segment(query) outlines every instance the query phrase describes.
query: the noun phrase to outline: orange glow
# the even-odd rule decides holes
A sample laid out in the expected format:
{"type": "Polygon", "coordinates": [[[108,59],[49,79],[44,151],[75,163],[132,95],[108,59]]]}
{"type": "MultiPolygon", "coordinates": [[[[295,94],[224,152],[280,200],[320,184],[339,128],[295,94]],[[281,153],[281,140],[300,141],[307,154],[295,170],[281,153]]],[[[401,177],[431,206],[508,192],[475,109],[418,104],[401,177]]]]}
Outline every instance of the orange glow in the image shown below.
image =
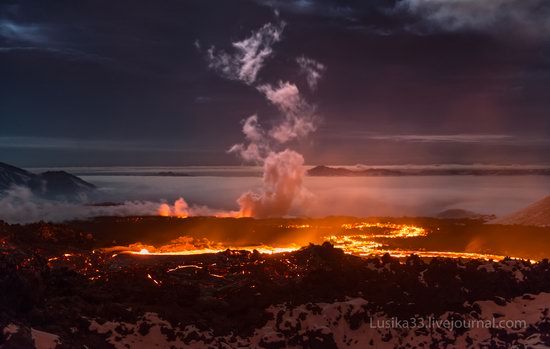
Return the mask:
{"type": "Polygon", "coordinates": [[[189,216],[188,209],[189,209],[188,205],[183,198],[180,198],[174,202],[173,207],[166,203],[161,204],[157,210],[157,215],[167,217],[172,217],[185,218],[189,216]]]}
{"type": "Polygon", "coordinates": [[[223,246],[207,248],[188,249],[178,250],[163,248],[162,247],[154,251],[150,251],[144,248],[138,251],[122,251],[122,253],[145,255],[193,255],[222,252],[226,250],[242,250],[252,252],[255,250],[263,254],[268,254],[290,252],[300,249],[299,245],[292,244],[285,246],[281,246],[275,247],[266,245],[248,246],[239,246],[235,247],[229,246],[223,246]]]}
{"type": "MultiPolygon", "coordinates": [[[[345,253],[363,257],[370,256],[379,256],[387,253],[394,257],[402,258],[414,254],[426,258],[440,257],[445,258],[452,258],[500,260],[506,256],[486,253],[446,251],[427,251],[422,249],[414,250],[389,248],[385,239],[404,239],[428,236],[428,231],[418,226],[404,224],[359,222],[351,224],[342,224],[340,234],[321,237],[323,241],[330,242],[336,248],[342,249],[345,253]],[[354,234],[345,233],[353,230],[354,234]],[[368,230],[375,227],[374,231],[368,230]]],[[[118,251],[122,253],[142,255],[192,255],[222,252],[226,250],[232,250],[257,251],[263,254],[283,253],[297,251],[302,247],[295,243],[282,244],[275,246],[266,245],[234,246],[211,242],[207,239],[198,239],[186,236],[182,236],[166,245],[155,247],[138,243],[131,245],[124,251],[120,246],[118,251]]],[[[279,226],[280,228],[299,229],[309,229],[313,226],[305,225],[289,225],[279,226]]]]}
{"type": "Polygon", "coordinates": [[[357,230],[361,231],[365,230],[369,228],[377,228],[390,229],[389,233],[379,234],[372,234],[368,237],[375,238],[405,238],[427,236],[428,234],[426,230],[420,227],[415,226],[411,225],[386,223],[372,223],[360,222],[362,223],[347,224],[343,224],[341,227],[346,230],[357,230]]]}
{"type": "Polygon", "coordinates": [[[161,205],[158,210],[158,215],[161,216],[167,217],[171,215],[170,205],[169,207],[169,205],[164,203],[164,204],[161,205]]]}

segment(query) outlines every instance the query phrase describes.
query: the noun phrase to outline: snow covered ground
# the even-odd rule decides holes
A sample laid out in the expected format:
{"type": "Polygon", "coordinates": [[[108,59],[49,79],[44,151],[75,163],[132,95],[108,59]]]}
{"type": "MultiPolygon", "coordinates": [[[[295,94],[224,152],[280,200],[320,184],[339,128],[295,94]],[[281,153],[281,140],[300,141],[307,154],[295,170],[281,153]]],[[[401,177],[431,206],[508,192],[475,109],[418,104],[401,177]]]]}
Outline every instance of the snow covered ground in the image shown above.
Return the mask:
{"type": "MultiPolygon", "coordinates": [[[[145,313],[137,323],[111,321],[103,322],[91,318],[89,330],[106,336],[106,340],[116,348],[245,348],[300,348],[304,347],[365,348],[445,347],[449,345],[460,348],[487,346],[543,348],[548,348],[549,340],[548,336],[550,293],[542,293],[535,295],[528,294],[506,301],[480,301],[464,305],[469,311],[464,314],[448,312],[436,317],[427,317],[396,320],[383,313],[369,310],[368,302],[360,297],[332,303],[311,303],[294,306],[285,304],[269,307],[271,318],[262,328],[257,328],[250,337],[242,337],[233,335],[217,336],[210,330],[191,325],[181,328],[173,325],[151,312],[145,313]]],[[[59,339],[53,335],[32,329],[36,349],[54,348],[59,339]]],[[[18,326],[11,324],[4,328],[4,333],[12,335],[18,331],[18,326]]]]}

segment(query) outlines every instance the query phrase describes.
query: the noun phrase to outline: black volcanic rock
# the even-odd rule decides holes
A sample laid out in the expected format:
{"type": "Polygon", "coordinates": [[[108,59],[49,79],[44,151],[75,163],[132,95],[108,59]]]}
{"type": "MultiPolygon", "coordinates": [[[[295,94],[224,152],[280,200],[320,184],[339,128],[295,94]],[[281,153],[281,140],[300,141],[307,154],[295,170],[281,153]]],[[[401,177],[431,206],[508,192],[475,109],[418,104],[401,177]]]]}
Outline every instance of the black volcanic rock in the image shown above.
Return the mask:
{"type": "Polygon", "coordinates": [[[0,163],[0,194],[12,187],[17,186],[22,186],[30,189],[34,194],[51,199],[71,199],[76,198],[83,194],[87,194],[97,188],[92,184],[87,182],[78,177],[63,171],[50,171],[39,174],[35,174],[27,171],[4,163],[0,163]]]}

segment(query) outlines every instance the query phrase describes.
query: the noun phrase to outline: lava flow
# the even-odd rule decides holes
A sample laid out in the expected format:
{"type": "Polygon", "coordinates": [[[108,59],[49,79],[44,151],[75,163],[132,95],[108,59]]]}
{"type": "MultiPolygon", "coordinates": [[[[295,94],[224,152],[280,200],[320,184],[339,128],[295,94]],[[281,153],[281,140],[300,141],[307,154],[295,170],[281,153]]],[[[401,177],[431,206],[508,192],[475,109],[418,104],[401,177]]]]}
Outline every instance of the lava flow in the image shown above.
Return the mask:
{"type": "MultiPolygon", "coordinates": [[[[387,239],[395,240],[400,239],[420,238],[427,237],[430,233],[425,229],[419,226],[404,224],[359,222],[350,224],[341,224],[338,234],[322,236],[317,242],[328,242],[348,254],[364,257],[379,256],[387,253],[393,257],[402,258],[414,254],[424,258],[452,258],[498,260],[503,259],[507,256],[489,253],[454,251],[435,251],[420,249],[412,249],[392,248],[387,244],[387,239]]],[[[295,243],[283,244],[272,246],[264,244],[258,245],[233,246],[210,242],[206,239],[199,240],[188,237],[181,237],[169,244],[158,248],[137,243],[126,249],[119,249],[113,256],[120,254],[147,255],[152,256],[165,256],[192,255],[218,253],[228,250],[255,251],[264,254],[291,252],[299,250],[301,246],[295,243]],[[186,243],[181,244],[182,240],[186,243]]],[[[303,224],[301,225],[290,225],[280,226],[280,228],[300,230],[317,228],[313,226],[303,224]]],[[[517,259],[521,258],[511,257],[517,259]]]]}

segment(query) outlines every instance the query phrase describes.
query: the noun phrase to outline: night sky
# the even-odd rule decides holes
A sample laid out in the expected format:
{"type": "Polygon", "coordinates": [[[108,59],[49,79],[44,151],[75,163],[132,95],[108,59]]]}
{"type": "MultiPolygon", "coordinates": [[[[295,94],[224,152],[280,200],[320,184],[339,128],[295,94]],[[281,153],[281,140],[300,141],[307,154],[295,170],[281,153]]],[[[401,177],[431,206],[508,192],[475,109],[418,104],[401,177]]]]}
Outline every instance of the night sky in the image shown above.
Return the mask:
{"type": "Polygon", "coordinates": [[[255,113],[265,125],[280,117],[278,111],[251,85],[224,77],[209,66],[206,57],[209,47],[230,52],[232,43],[243,40],[267,23],[286,22],[280,41],[273,44],[273,53],[266,59],[257,76],[258,83],[295,82],[306,99],[317,106],[319,121],[316,132],[285,145],[303,152],[307,164],[416,164],[449,163],[549,164],[550,141],[550,2],[546,0],[481,0],[233,1],[187,0],[142,1],[131,0],[87,1],[65,0],[5,1],[0,2],[0,161],[22,166],[182,165],[216,165],[243,164],[243,160],[227,151],[233,144],[242,142],[242,120],[255,113]],[[309,57],[326,67],[315,91],[310,88],[295,59],[301,56],[309,57]]]}

